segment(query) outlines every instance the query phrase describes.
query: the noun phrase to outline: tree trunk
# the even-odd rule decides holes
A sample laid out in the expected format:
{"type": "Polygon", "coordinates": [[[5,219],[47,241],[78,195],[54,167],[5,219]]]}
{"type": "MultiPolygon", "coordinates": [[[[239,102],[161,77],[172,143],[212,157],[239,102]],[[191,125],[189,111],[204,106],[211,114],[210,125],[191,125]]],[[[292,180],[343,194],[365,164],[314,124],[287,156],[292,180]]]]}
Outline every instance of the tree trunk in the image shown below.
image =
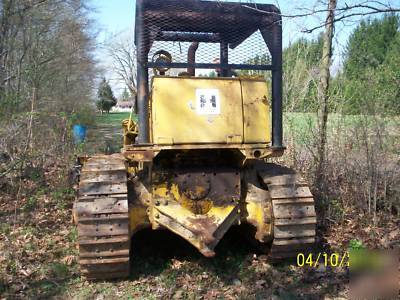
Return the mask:
{"type": "Polygon", "coordinates": [[[318,99],[319,103],[318,120],[318,139],[316,181],[318,187],[321,187],[323,183],[323,173],[326,155],[327,134],[328,108],[329,94],[330,72],[332,53],[332,44],[334,29],[334,19],[337,0],[329,0],[327,17],[325,25],[325,30],[323,44],[323,49],[320,70],[320,80],[318,86],[318,99]]]}
{"type": "Polygon", "coordinates": [[[26,150],[27,149],[28,149],[32,151],[33,147],[33,119],[35,107],[37,100],[37,89],[35,86],[32,90],[31,105],[31,109],[28,126],[27,146],[26,150]]]}

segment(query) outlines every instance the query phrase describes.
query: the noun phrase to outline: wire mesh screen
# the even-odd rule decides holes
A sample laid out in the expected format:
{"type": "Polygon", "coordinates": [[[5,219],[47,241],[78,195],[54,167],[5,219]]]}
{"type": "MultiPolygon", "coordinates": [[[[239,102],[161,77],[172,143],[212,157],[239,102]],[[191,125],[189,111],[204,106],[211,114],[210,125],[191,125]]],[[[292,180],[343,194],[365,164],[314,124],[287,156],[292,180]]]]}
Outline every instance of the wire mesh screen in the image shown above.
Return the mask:
{"type": "MultiPolygon", "coordinates": [[[[271,64],[270,53],[259,31],[257,31],[237,47],[233,49],[229,48],[228,57],[228,64],[240,64],[263,65],[271,64]]],[[[166,50],[171,54],[173,62],[182,63],[188,62],[188,51],[192,42],[162,41],[155,41],[150,50],[148,55],[148,59],[150,62],[154,54],[161,50],[166,50]]],[[[195,63],[217,63],[220,59],[220,43],[214,43],[200,42],[195,57],[195,63]]]]}
{"type": "Polygon", "coordinates": [[[191,0],[187,1],[169,0],[142,0],[141,17],[136,24],[137,28],[136,35],[140,34],[142,38],[137,43],[137,47],[144,51],[138,51],[144,54],[148,62],[154,62],[154,55],[161,50],[170,52],[173,68],[184,69],[186,64],[196,64],[196,69],[213,69],[209,64],[218,65],[224,68],[237,69],[245,69],[243,65],[247,65],[246,70],[267,70],[259,66],[271,65],[271,54],[267,46],[265,33],[259,30],[267,25],[266,19],[272,6],[267,5],[259,5],[256,9],[249,4],[239,3],[227,3],[216,1],[199,1],[191,0]],[[199,42],[191,58],[189,49],[194,42],[199,42]]]}
{"type": "MultiPolygon", "coordinates": [[[[271,56],[267,46],[259,30],[258,30],[234,49],[228,48],[228,64],[240,65],[240,64],[261,66],[262,65],[271,65],[271,56]]],[[[188,63],[188,53],[192,42],[162,41],[154,41],[148,55],[148,61],[151,61],[153,57],[158,51],[163,50],[167,51],[171,54],[172,62],[181,63],[188,63]]],[[[220,43],[214,43],[200,42],[195,54],[195,58],[194,62],[202,64],[212,63],[215,64],[220,62],[220,43]]],[[[212,73],[212,71],[203,69],[199,69],[195,74],[203,74],[212,73]]],[[[170,70],[169,75],[172,75],[178,71],[170,70]]],[[[250,69],[244,72],[251,73],[250,69]]]]}
{"type": "Polygon", "coordinates": [[[262,65],[267,65],[271,63],[271,56],[267,46],[259,30],[258,30],[248,38],[242,43],[234,49],[229,49],[229,64],[239,64],[262,65]]]}

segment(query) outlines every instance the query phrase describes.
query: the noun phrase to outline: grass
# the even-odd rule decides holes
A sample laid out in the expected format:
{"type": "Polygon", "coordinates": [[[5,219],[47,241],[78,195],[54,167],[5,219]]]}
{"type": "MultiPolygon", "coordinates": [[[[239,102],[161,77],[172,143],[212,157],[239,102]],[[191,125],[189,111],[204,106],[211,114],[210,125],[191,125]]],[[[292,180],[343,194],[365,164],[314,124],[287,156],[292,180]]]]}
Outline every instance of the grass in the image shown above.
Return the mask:
{"type": "MultiPolygon", "coordinates": [[[[399,138],[400,134],[399,130],[400,120],[398,117],[392,117],[382,118],[374,116],[362,116],[333,114],[329,114],[327,129],[327,134],[330,139],[332,144],[335,144],[339,137],[342,141],[347,139],[349,144],[357,143],[354,139],[355,134],[361,135],[365,134],[370,137],[384,135],[386,143],[394,143],[399,138]]],[[[303,147],[309,145],[310,141],[314,141],[318,133],[318,123],[317,114],[313,113],[285,113],[283,119],[284,135],[292,138],[292,144],[303,147]]]]}
{"type": "MultiPolygon", "coordinates": [[[[88,128],[87,139],[85,144],[79,146],[78,152],[83,154],[87,154],[91,155],[101,153],[110,154],[119,152],[122,147],[123,143],[122,126],[122,121],[129,118],[130,113],[126,112],[119,113],[115,113],[103,114],[104,115],[98,114],[96,117],[95,124],[88,128]]],[[[134,115],[133,118],[135,120],[138,118],[134,115]]]]}
{"type": "MultiPolygon", "coordinates": [[[[115,127],[116,126],[121,126],[122,121],[125,119],[129,119],[130,113],[128,112],[113,112],[108,114],[106,113],[97,115],[96,119],[96,123],[99,127],[100,126],[102,125],[115,127]]],[[[136,118],[134,115],[133,119],[135,120],[136,118]]]]}

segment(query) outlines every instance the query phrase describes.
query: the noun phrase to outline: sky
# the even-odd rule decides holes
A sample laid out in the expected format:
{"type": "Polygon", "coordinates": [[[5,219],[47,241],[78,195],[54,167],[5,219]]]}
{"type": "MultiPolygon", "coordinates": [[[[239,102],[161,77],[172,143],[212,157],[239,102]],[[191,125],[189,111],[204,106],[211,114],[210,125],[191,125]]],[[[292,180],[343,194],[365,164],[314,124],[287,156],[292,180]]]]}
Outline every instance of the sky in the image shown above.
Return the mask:
{"type": "MultiPolygon", "coordinates": [[[[112,62],[102,46],[116,37],[120,39],[129,38],[133,37],[134,30],[135,10],[135,0],[92,0],[92,6],[94,9],[91,13],[91,17],[95,22],[98,28],[98,31],[96,56],[104,70],[104,74],[110,81],[116,95],[120,95],[124,89],[124,85],[119,81],[116,75],[112,70],[112,62]]],[[[312,28],[319,25],[324,20],[326,12],[301,18],[284,18],[283,23],[283,43],[285,47],[299,38],[303,37],[311,39],[316,37],[322,29],[314,31],[313,33],[303,33],[304,29],[312,28]]],[[[342,64],[341,59],[345,50],[348,37],[359,21],[359,17],[353,19],[349,19],[345,22],[336,23],[334,42],[334,54],[331,72],[336,73],[340,68],[342,64]]],[[[292,15],[306,12],[310,9],[315,9],[326,8],[321,0],[260,0],[251,2],[274,4],[279,7],[283,15],[292,15]]],[[[338,0],[338,5],[345,3],[350,5],[358,0],[338,0]]],[[[398,4],[400,0],[386,0],[394,5],[398,4]]],[[[248,1],[230,0],[236,2],[249,2],[248,1]]]]}

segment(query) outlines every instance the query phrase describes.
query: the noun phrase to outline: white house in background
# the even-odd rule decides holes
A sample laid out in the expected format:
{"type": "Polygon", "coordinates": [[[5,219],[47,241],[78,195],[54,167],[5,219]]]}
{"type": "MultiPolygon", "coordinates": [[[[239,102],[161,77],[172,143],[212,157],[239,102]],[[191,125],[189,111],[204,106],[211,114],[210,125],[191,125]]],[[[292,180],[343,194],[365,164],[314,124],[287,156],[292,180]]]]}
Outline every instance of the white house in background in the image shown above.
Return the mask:
{"type": "Polygon", "coordinates": [[[118,100],[117,104],[113,107],[111,111],[114,112],[130,112],[132,109],[134,105],[135,101],[134,97],[129,97],[129,98],[122,100],[118,100]]]}

